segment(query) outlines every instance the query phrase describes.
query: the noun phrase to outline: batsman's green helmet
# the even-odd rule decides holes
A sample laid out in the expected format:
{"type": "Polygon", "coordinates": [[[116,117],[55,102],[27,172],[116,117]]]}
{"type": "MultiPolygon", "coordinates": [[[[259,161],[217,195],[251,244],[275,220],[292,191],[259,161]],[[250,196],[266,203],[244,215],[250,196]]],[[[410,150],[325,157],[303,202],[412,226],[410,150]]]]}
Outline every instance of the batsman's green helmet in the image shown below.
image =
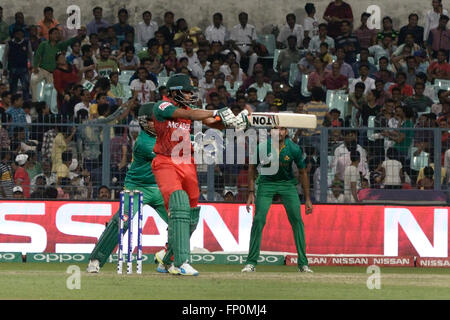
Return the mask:
{"type": "Polygon", "coordinates": [[[193,85],[189,76],[184,74],[176,74],[171,76],[168,80],[166,84],[166,86],[169,91],[174,90],[190,91],[192,92],[197,89],[193,86],[193,85]]]}

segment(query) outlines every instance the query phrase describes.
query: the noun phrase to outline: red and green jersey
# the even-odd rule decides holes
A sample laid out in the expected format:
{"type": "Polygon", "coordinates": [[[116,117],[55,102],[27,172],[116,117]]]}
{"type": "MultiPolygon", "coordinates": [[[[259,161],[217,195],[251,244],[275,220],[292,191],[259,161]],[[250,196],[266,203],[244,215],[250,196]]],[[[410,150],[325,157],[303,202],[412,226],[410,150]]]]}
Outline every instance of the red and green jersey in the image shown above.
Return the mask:
{"type": "MultiPolygon", "coordinates": [[[[153,116],[155,129],[157,136],[154,152],[158,155],[172,156],[172,152],[174,148],[177,155],[181,157],[186,156],[191,156],[193,152],[192,146],[190,140],[191,120],[183,119],[172,119],[172,116],[176,109],[178,108],[173,101],[165,97],[164,99],[156,103],[153,108],[153,116]],[[189,154],[187,155],[183,153],[183,150],[188,150],[189,154]]],[[[190,107],[182,107],[183,109],[190,110],[190,107]]]]}

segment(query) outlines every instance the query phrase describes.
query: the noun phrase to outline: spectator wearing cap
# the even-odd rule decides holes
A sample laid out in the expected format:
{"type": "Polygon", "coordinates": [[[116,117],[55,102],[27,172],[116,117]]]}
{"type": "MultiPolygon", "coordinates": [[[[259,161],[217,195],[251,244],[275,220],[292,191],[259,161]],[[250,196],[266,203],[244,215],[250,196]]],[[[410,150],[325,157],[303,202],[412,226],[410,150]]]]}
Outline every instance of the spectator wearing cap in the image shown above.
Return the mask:
{"type": "Polygon", "coordinates": [[[345,202],[344,197],[344,186],[341,180],[336,179],[332,182],[331,189],[331,193],[328,193],[327,199],[327,203],[343,203],[345,202]]]}
{"type": "Polygon", "coordinates": [[[23,192],[26,199],[30,197],[30,181],[29,176],[26,170],[25,169],[25,165],[28,159],[28,155],[24,154],[20,154],[16,156],[15,161],[16,166],[15,164],[14,182],[16,186],[19,186],[23,188],[23,192]]]}
{"type": "Polygon", "coordinates": [[[38,34],[40,38],[45,38],[46,40],[50,40],[50,31],[54,28],[58,28],[62,32],[62,28],[59,22],[54,18],[53,13],[54,12],[52,7],[45,7],[43,11],[44,17],[41,21],[38,22],[38,34]]]}
{"type": "Polygon", "coordinates": [[[223,197],[225,202],[234,202],[236,201],[236,197],[238,193],[238,189],[237,186],[225,186],[224,189],[223,193],[223,197]]]}
{"type": "Polygon", "coordinates": [[[14,95],[17,91],[17,86],[19,79],[21,83],[23,95],[25,100],[29,100],[29,85],[30,83],[27,62],[32,60],[33,55],[30,42],[24,38],[24,30],[18,27],[13,32],[13,38],[6,43],[3,58],[3,67],[5,76],[9,74],[9,78],[10,90],[14,95]]]}
{"type": "Polygon", "coordinates": [[[327,7],[323,15],[323,19],[328,22],[328,35],[334,38],[342,34],[340,27],[342,22],[345,21],[349,22],[351,25],[353,22],[353,14],[351,6],[347,3],[341,0],[333,0],[327,7]]]}
{"type": "Polygon", "coordinates": [[[373,29],[369,29],[367,25],[368,19],[371,15],[370,13],[364,12],[363,12],[361,16],[361,26],[354,31],[354,34],[358,40],[361,48],[368,48],[376,43],[377,32],[375,28],[373,29]]]}
{"type": "Polygon", "coordinates": [[[0,195],[3,199],[12,197],[12,192],[14,185],[13,177],[13,173],[12,169],[10,165],[11,157],[11,152],[7,149],[2,147],[0,150],[0,195]]]}
{"type": "Polygon", "coordinates": [[[447,24],[450,18],[446,15],[442,15],[439,20],[439,24],[437,28],[431,29],[429,33],[427,43],[429,52],[432,52],[432,56],[436,58],[438,50],[445,50],[448,55],[450,48],[450,31],[447,27],[447,24]]]}
{"type": "Polygon", "coordinates": [[[223,24],[223,17],[222,13],[218,12],[216,12],[213,16],[213,23],[205,29],[205,37],[207,41],[211,44],[213,41],[217,41],[224,45],[226,41],[228,41],[229,34],[226,28],[223,24]]]}
{"type": "Polygon", "coordinates": [[[328,25],[324,23],[320,23],[318,27],[318,35],[312,37],[309,43],[309,45],[308,50],[314,53],[316,53],[320,51],[320,44],[324,42],[327,43],[331,52],[334,52],[335,44],[335,43],[334,39],[327,35],[328,29],[328,25]]]}
{"type": "Polygon", "coordinates": [[[425,17],[424,36],[424,41],[426,42],[428,38],[430,30],[437,28],[439,24],[439,20],[442,15],[447,15],[448,17],[448,11],[442,7],[442,0],[432,0],[432,6],[433,8],[427,12],[425,17]]]}
{"type": "Polygon", "coordinates": [[[424,28],[418,25],[419,16],[415,13],[411,13],[408,18],[409,23],[401,28],[399,33],[398,44],[400,45],[404,43],[405,41],[406,35],[411,32],[414,36],[414,42],[421,46],[423,46],[424,31],[424,28]]]}
{"type": "Polygon", "coordinates": [[[103,10],[102,8],[97,6],[92,9],[94,19],[90,21],[87,25],[87,32],[89,36],[94,33],[98,34],[101,28],[107,28],[110,24],[105,20],[103,20],[103,10]]]}
{"type": "Polygon", "coordinates": [[[16,12],[14,18],[15,18],[15,22],[8,27],[10,37],[13,38],[14,36],[14,31],[17,29],[22,29],[24,33],[24,37],[28,40],[30,36],[29,32],[29,28],[25,23],[24,18],[24,14],[21,12],[16,12]]]}
{"type": "Polygon", "coordinates": [[[135,30],[132,26],[128,24],[128,20],[129,16],[128,12],[125,8],[121,8],[118,12],[118,23],[117,23],[112,26],[115,32],[118,42],[125,40],[125,37],[128,32],[133,32],[131,33],[135,34],[135,30]]]}
{"type": "Polygon", "coordinates": [[[147,44],[149,40],[155,38],[155,33],[158,29],[158,25],[157,22],[152,20],[152,14],[151,12],[147,10],[142,15],[143,21],[139,22],[139,23],[136,28],[137,33],[136,38],[136,42],[142,44],[140,45],[144,46],[147,44]]]}
{"type": "Polygon", "coordinates": [[[294,13],[290,13],[286,15],[286,25],[283,25],[277,38],[277,44],[279,48],[284,48],[288,47],[288,37],[295,36],[297,41],[296,46],[298,48],[300,48],[304,45],[302,45],[304,37],[304,29],[302,25],[296,23],[296,17],[294,13]]]}
{"type": "Polygon", "coordinates": [[[319,33],[319,27],[318,29],[319,24],[315,16],[316,12],[316,9],[313,3],[306,3],[305,8],[306,16],[304,19],[303,27],[304,29],[304,34],[305,38],[310,38],[310,39],[318,35],[319,33]]]}
{"type": "Polygon", "coordinates": [[[24,189],[20,186],[15,186],[13,189],[13,198],[16,199],[24,199],[26,198],[24,194],[24,189]]]}
{"type": "Polygon", "coordinates": [[[449,79],[450,75],[450,65],[447,61],[448,56],[445,50],[441,49],[439,51],[438,49],[436,60],[433,61],[428,68],[427,73],[428,77],[430,81],[434,81],[436,79],[449,79]]]}

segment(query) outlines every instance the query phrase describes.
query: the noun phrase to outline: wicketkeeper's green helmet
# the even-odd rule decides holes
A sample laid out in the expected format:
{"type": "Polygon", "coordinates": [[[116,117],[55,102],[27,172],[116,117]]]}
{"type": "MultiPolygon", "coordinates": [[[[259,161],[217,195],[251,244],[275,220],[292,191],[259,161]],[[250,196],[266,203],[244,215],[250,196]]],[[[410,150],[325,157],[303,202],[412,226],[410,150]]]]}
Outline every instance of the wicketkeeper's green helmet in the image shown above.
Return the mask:
{"type": "Polygon", "coordinates": [[[194,104],[198,98],[195,94],[197,88],[193,86],[193,84],[189,76],[184,74],[175,74],[170,77],[166,84],[170,96],[178,103],[183,105],[187,105],[194,104]],[[191,99],[186,99],[182,91],[186,92],[187,91],[192,93],[191,99]],[[174,94],[171,92],[173,91],[177,92],[174,94]]]}
{"type": "Polygon", "coordinates": [[[147,121],[152,120],[153,114],[153,109],[154,103],[148,103],[140,106],[138,113],[138,119],[141,129],[150,134],[155,135],[156,135],[154,128],[150,128],[147,121]]]}

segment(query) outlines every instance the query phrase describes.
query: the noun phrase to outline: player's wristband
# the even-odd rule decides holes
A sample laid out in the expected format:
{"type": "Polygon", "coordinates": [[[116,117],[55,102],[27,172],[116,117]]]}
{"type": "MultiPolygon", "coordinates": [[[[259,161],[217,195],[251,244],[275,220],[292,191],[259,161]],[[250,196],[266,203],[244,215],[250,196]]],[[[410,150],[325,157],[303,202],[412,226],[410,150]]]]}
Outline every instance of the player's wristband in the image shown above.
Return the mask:
{"type": "Polygon", "coordinates": [[[256,191],[252,190],[247,191],[249,192],[253,192],[254,193],[256,191]]]}

